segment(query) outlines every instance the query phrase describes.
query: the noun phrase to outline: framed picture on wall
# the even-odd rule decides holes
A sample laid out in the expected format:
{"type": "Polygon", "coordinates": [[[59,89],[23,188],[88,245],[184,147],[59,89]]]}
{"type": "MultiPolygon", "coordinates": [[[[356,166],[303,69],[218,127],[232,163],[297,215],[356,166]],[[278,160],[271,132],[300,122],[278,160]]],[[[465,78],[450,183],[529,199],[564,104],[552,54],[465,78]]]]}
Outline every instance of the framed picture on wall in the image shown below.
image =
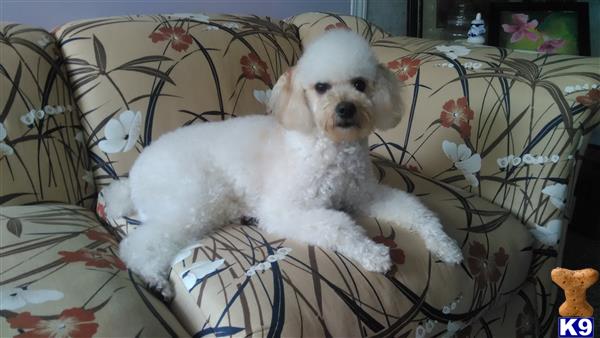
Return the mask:
{"type": "Polygon", "coordinates": [[[529,50],[544,53],[552,53],[590,56],[588,4],[579,2],[561,3],[492,3],[490,20],[488,22],[488,44],[512,49],[529,50]]]}

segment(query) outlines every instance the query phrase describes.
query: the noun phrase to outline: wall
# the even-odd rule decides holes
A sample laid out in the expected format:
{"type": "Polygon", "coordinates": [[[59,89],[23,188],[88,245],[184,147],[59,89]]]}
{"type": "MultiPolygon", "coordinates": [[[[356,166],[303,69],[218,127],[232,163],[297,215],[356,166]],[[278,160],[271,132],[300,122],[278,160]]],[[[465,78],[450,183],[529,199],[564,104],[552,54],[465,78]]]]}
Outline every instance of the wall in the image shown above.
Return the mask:
{"type": "Polygon", "coordinates": [[[51,29],[63,23],[73,20],[105,16],[135,14],[180,13],[200,12],[209,13],[254,14],[279,18],[283,18],[308,11],[323,11],[344,14],[350,14],[350,0],[245,0],[232,1],[228,0],[174,0],[170,1],[150,0],[143,1],[139,0],[0,0],[0,21],[19,22],[51,29]]]}
{"type": "MultiPolygon", "coordinates": [[[[587,0],[579,2],[588,2],[590,17],[590,31],[591,55],[596,57],[600,57],[600,0],[587,0]]],[[[592,135],[590,142],[591,143],[596,145],[600,145],[600,127],[597,127],[592,135]]],[[[600,61],[599,63],[599,70],[600,68],[600,61]]]]}
{"type": "Polygon", "coordinates": [[[406,35],[406,30],[407,0],[371,0],[367,2],[367,19],[393,35],[406,35]]]}
{"type": "Polygon", "coordinates": [[[587,2],[589,8],[590,30],[591,56],[600,57],[600,0],[581,0],[577,2],[587,2]]]}

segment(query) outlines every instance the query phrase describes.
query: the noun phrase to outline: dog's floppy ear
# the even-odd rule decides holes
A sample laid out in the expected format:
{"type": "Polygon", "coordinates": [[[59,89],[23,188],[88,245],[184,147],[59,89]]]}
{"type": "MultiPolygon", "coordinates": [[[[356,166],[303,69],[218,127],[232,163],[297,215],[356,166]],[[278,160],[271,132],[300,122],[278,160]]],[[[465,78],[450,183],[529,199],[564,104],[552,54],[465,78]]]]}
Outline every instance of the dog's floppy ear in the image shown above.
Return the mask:
{"type": "Polygon", "coordinates": [[[272,91],[267,107],[269,113],[273,114],[277,119],[285,128],[307,132],[313,128],[314,122],[303,91],[299,84],[295,83],[293,76],[295,69],[294,67],[282,75],[278,80],[272,91]]]}
{"type": "Polygon", "coordinates": [[[376,79],[374,85],[374,92],[372,98],[375,117],[375,128],[381,130],[389,129],[394,127],[400,122],[402,115],[402,109],[400,82],[392,72],[387,69],[384,65],[379,64],[377,68],[376,79]]]}

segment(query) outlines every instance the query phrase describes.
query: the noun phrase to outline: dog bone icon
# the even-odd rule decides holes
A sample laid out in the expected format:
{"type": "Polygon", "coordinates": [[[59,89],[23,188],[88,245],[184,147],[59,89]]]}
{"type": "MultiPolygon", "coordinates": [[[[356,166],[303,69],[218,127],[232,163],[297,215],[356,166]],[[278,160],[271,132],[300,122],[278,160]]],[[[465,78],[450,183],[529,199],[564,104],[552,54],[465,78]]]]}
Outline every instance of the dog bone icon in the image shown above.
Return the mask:
{"type": "Polygon", "coordinates": [[[554,268],[551,272],[551,278],[564,292],[566,300],[559,308],[559,315],[565,317],[590,317],[593,313],[593,309],[586,299],[586,290],[594,284],[599,279],[599,272],[590,268],[579,270],[570,270],[562,268],[554,268]]]}

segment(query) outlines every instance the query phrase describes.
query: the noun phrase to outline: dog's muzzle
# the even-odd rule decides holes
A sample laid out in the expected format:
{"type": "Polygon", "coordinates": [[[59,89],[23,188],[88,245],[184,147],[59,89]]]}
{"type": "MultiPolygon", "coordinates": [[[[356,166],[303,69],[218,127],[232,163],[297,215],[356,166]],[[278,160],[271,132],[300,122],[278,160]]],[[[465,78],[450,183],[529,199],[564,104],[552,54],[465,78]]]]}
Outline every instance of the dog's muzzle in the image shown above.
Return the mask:
{"type": "Polygon", "coordinates": [[[335,118],[336,126],[339,127],[344,128],[357,127],[357,123],[355,120],[357,109],[355,104],[351,102],[346,101],[342,101],[336,105],[335,110],[336,115],[335,118]]]}

